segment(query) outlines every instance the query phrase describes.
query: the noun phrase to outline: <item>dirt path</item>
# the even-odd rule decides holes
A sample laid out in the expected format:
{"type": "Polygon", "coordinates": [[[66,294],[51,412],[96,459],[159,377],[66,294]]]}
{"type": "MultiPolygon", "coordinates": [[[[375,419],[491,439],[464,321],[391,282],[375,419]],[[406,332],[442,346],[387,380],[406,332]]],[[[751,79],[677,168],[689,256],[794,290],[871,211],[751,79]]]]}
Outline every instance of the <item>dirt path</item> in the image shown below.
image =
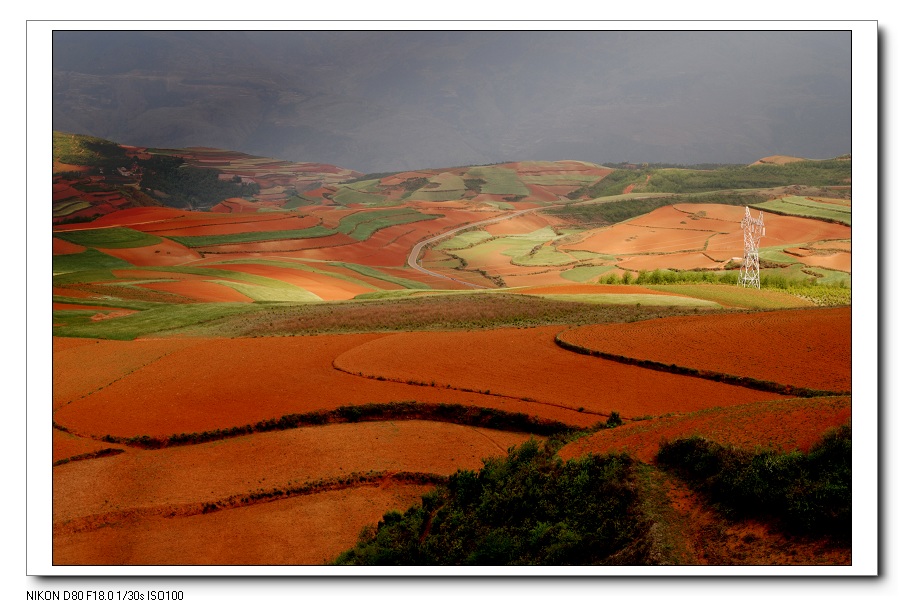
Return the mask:
{"type": "Polygon", "coordinates": [[[500,222],[518,216],[543,210],[562,206],[559,205],[555,206],[547,206],[523,210],[482,221],[465,224],[445,232],[438,235],[432,236],[414,245],[408,257],[407,262],[408,266],[420,272],[434,277],[447,279],[473,288],[493,288],[474,284],[435,272],[422,267],[418,262],[421,253],[425,247],[429,244],[452,236],[467,229],[480,226],[485,226],[500,222]]]}

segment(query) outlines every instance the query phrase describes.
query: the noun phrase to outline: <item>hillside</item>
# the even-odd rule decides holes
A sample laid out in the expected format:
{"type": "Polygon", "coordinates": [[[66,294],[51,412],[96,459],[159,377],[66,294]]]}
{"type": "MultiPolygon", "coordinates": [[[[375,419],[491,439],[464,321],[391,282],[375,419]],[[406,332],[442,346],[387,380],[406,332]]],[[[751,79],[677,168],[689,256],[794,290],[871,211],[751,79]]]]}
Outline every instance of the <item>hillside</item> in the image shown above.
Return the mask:
{"type": "Polygon", "coordinates": [[[324,163],[284,161],[204,147],[162,150],[55,132],[53,184],[53,556],[55,564],[295,564],[350,563],[486,564],[850,564],[850,477],[852,222],[850,158],[751,165],[603,165],[573,160],[512,162],[366,175],[324,163]],[[764,216],[766,235],[760,241],[761,289],[737,286],[746,207],[764,216]],[[739,348],[737,330],[760,342],[739,348]],[[714,473],[700,475],[702,458],[714,473]]]}

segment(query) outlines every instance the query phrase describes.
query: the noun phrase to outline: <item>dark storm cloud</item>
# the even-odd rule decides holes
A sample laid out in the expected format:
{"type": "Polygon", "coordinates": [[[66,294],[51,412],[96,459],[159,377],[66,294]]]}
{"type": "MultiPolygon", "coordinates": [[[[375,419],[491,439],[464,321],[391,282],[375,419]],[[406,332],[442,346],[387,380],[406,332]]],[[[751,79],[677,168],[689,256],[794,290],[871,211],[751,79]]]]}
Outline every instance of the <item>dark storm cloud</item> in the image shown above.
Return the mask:
{"type": "Polygon", "coordinates": [[[845,32],[70,32],[54,32],[53,129],[95,135],[134,145],[169,146],[207,145],[294,160],[326,162],[368,172],[514,160],[582,159],[592,161],[749,162],[774,153],[822,159],[848,153],[851,148],[851,35],[845,32]]]}

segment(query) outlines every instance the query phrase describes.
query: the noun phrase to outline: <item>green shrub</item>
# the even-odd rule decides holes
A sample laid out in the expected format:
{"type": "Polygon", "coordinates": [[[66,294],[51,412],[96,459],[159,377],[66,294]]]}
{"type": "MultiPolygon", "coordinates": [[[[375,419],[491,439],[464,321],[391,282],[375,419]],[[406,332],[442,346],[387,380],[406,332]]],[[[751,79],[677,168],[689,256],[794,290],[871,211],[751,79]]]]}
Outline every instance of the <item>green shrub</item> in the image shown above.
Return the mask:
{"type": "Polygon", "coordinates": [[[849,540],[851,535],[851,429],[849,425],[828,432],[809,453],[752,452],[722,445],[700,437],[682,438],[662,445],[657,455],[657,463],[683,477],[695,488],[705,493],[720,510],[734,517],[776,518],[790,532],[805,534],[828,535],[838,539],[849,540]]]}
{"type": "Polygon", "coordinates": [[[634,486],[635,463],[626,455],[590,455],[564,463],[532,439],[520,447],[510,449],[506,457],[489,459],[479,471],[460,470],[451,476],[447,486],[439,488],[424,497],[421,504],[401,514],[394,512],[385,515],[372,536],[366,535],[356,547],[342,554],[335,564],[396,565],[549,565],[646,564],[650,558],[646,540],[649,524],[639,512],[639,498],[634,486]]]}

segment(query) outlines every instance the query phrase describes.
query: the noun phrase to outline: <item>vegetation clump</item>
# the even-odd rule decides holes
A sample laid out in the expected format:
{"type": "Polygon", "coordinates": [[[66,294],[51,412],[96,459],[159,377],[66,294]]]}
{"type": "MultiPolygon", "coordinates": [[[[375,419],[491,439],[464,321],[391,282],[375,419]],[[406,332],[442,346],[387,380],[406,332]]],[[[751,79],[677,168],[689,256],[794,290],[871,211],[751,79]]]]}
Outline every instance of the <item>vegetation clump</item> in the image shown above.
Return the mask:
{"type": "Polygon", "coordinates": [[[847,425],[830,431],[807,453],[798,452],[782,453],[771,451],[753,452],[725,446],[697,436],[679,439],[662,445],[657,455],[657,464],[683,477],[694,488],[706,494],[717,508],[730,516],[776,519],[790,532],[813,535],[826,535],[839,540],[850,540],[852,492],[851,426],[847,425]]]}
{"type": "Polygon", "coordinates": [[[339,556],[335,564],[384,565],[610,565],[651,564],[649,533],[650,523],[641,513],[640,498],[635,485],[636,462],[626,455],[590,455],[565,462],[532,439],[517,448],[511,448],[506,457],[488,459],[480,471],[461,470],[451,476],[448,483],[422,497],[422,503],[404,512],[388,512],[376,528],[365,529],[357,546],[339,556]]]}

